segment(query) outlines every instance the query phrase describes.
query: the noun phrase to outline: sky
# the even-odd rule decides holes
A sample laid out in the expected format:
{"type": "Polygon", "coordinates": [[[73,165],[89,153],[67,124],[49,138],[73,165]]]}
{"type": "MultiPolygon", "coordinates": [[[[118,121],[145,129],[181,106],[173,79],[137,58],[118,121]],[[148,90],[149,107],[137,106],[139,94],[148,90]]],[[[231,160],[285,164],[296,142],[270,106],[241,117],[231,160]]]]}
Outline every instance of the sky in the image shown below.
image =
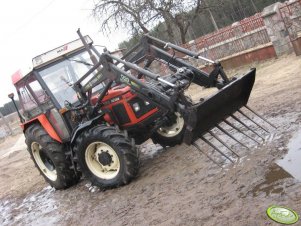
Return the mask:
{"type": "Polygon", "coordinates": [[[28,0],[24,1],[16,0],[10,0],[0,5],[0,85],[0,107],[9,101],[8,94],[16,91],[11,81],[11,75],[21,68],[26,68],[30,67],[32,58],[47,51],[79,38],[76,32],[79,27],[83,35],[89,35],[93,40],[95,44],[103,45],[112,51],[118,48],[118,44],[127,38],[127,33],[123,31],[118,31],[107,36],[100,32],[100,28],[99,24],[91,15],[91,10],[93,6],[93,0],[28,0]]]}

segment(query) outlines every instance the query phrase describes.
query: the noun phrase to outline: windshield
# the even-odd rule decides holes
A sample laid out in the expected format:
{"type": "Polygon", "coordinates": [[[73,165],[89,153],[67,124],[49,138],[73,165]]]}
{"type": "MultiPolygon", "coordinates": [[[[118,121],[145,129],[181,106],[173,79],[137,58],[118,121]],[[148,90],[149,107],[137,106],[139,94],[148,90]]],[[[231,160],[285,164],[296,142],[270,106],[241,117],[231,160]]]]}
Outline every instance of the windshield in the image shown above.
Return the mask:
{"type": "MultiPolygon", "coordinates": [[[[60,107],[64,107],[64,101],[66,100],[70,102],[70,103],[74,103],[78,101],[78,98],[76,93],[72,87],[72,85],[90,69],[93,65],[90,58],[88,53],[86,51],[82,51],[72,56],[65,57],[65,59],[44,69],[39,72],[42,78],[60,105],[60,107]]],[[[100,84],[91,91],[95,91],[101,89],[104,85],[100,84]]],[[[90,75],[92,76],[97,72],[94,72],[90,75]]]]}

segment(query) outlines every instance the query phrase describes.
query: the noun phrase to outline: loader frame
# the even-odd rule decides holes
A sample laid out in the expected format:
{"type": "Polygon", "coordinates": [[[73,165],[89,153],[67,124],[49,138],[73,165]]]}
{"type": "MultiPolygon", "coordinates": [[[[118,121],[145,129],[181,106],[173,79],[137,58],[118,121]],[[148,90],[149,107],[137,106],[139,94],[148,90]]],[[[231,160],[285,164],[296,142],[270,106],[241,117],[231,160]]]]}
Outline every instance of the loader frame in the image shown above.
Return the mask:
{"type": "MultiPolygon", "coordinates": [[[[206,132],[212,128],[220,121],[233,113],[243,106],[247,104],[255,79],[256,69],[250,70],[246,75],[239,79],[233,78],[231,81],[226,75],[220,62],[215,62],[209,59],[203,57],[196,53],[170,43],[162,41],[149,35],[144,35],[140,42],[121,58],[116,57],[106,50],[101,54],[98,63],[96,60],[94,66],[74,84],[74,89],[83,96],[84,103],[88,103],[90,90],[102,82],[106,82],[106,85],[100,94],[97,103],[101,103],[102,99],[111,87],[113,82],[122,83],[127,85],[142,98],[155,104],[163,113],[163,119],[165,114],[178,112],[184,117],[186,129],[183,140],[187,144],[191,144],[206,132]],[[197,104],[192,103],[183,93],[185,88],[181,82],[189,84],[194,83],[205,88],[214,87],[220,90],[217,94],[197,104]],[[155,58],[167,62],[174,74],[168,77],[162,77],[158,74],[149,71],[148,67],[155,58]],[[193,58],[203,60],[213,65],[213,70],[209,74],[197,68],[176,56],[179,54],[186,55],[193,58]],[[149,85],[141,80],[142,76],[158,83],[163,89],[149,85]],[[93,77],[84,85],[80,83],[88,78],[94,70],[98,70],[98,75],[93,77]],[[130,71],[135,71],[139,76],[132,75],[130,71]],[[144,62],[144,68],[136,66],[144,62]],[[171,77],[176,77],[176,79],[171,79],[171,77]],[[121,64],[124,67],[117,66],[121,64]],[[88,92],[88,96],[84,95],[88,92]]],[[[89,47],[78,29],[78,33],[84,45],[89,53],[89,47]]],[[[92,116],[99,110],[100,105],[96,104],[90,115],[92,116]]],[[[94,57],[91,53],[91,59],[94,57]]]]}

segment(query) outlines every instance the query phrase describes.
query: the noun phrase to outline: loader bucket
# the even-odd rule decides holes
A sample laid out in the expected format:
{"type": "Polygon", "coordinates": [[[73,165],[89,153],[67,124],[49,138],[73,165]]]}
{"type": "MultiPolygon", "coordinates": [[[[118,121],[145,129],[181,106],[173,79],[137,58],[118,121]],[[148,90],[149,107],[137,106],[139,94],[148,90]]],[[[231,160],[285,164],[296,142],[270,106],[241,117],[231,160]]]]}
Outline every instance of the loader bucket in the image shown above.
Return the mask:
{"type": "Polygon", "coordinates": [[[221,122],[228,117],[232,115],[239,110],[239,109],[247,104],[250,94],[254,84],[255,80],[256,69],[251,69],[248,73],[237,79],[221,89],[215,94],[207,98],[202,102],[195,105],[186,111],[185,117],[186,125],[186,130],[184,136],[184,142],[189,145],[193,143],[203,135],[215,127],[221,122]]]}

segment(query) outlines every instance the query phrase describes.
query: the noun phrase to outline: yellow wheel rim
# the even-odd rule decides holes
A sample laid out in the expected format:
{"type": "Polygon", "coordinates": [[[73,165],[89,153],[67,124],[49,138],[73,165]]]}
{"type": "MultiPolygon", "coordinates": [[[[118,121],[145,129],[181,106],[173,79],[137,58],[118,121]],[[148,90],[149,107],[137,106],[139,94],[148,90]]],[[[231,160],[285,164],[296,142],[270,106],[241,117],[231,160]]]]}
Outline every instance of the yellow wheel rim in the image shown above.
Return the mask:
{"type": "Polygon", "coordinates": [[[31,149],[33,157],[35,161],[39,168],[46,177],[52,181],[56,181],[57,179],[57,172],[53,163],[49,157],[43,153],[42,147],[39,143],[35,142],[34,141],[31,145],[31,149]]]}
{"type": "Polygon", "coordinates": [[[88,167],[91,172],[96,176],[102,179],[106,179],[107,180],[112,179],[117,176],[120,170],[120,162],[119,158],[117,154],[112,147],[105,143],[101,142],[93,142],[86,148],[85,155],[85,160],[88,167]]]}
{"type": "Polygon", "coordinates": [[[184,120],[182,116],[177,112],[175,113],[177,117],[176,121],[173,125],[164,127],[161,127],[157,130],[158,134],[159,134],[164,137],[174,137],[181,133],[182,130],[184,126],[184,120]]]}

